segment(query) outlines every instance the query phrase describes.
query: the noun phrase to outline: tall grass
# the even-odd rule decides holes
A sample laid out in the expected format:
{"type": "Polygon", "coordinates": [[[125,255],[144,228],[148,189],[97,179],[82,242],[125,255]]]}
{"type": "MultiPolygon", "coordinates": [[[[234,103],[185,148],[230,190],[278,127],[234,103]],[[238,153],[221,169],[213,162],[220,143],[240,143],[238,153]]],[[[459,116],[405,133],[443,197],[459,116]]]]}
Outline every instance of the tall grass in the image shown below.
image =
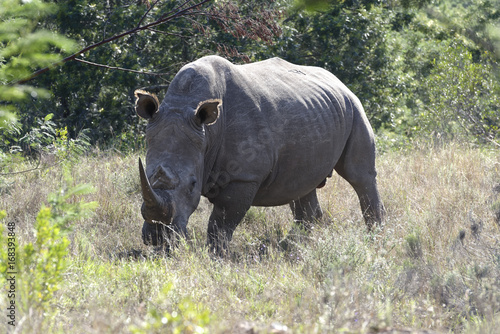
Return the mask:
{"type": "MultiPolygon", "coordinates": [[[[415,149],[384,153],[378,159],[379,186],[388,213],[384,228],[373,233],[366,232],[354,190],[336,174],[318,194],[326,217],[308,234],[295,239],[288,236],[290,246],[284,251],[279,245],[292,228],[292,217],[288,207],[252,208],[238,228],[231,244],[231,254],[224,260],[211,259],[205,247],[206,229],[211,204],[203,200],[189,221],[190,239],[182,242],[168,258],[157,255],[154,249],[142,245],[140,208],[141,200],[137,171],[137,156],[102,153],[83,158],[71,168],[74,183],[91,183],[97,191],[80,199],[99,202],[99,206],[92,217],[73,222],[68,257],[69,264],[60,290],[56,292],[52,302],[52,316],[46,319],[26,316],[16,329],[20,333],[36,328],[38,332],[111,333],[197,332],[224,333],[270,333],[393,332],[408,330],[420,332],[495,333],[500,325],[500,226],[496,216],[500,206],[500,190],[493,190],[500,182],[500,155],[497,150],[450,144],[439,148],[423,146],[415,149]]],[[[0,208],[7,210],[8,220],[16,221],[20,245],[34,240],[33,225],[38,211],[48,195],[61,187],[62,172],[57,166],[50,169],[2,177],[0,208]]],[[[2,310],[6,301],[4,293],[0,298],[2,310]]],[[[8,329],[3,313],[0,317],[3,326],[8,329]]]]}

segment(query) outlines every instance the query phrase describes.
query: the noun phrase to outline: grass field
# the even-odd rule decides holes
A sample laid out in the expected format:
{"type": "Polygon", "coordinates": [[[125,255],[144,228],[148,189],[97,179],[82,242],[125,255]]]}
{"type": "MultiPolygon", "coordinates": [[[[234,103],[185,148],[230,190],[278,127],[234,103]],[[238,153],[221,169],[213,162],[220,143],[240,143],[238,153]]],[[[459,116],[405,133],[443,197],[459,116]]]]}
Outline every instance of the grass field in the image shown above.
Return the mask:
{"type": "MultiPolygon", "coordinates": [[[[318,194],[326,217],[308,234],[288,231],[292,228],[292,216],[288,207],[252,208],[236,231],[228,258],[221,260],[212,259],[205,248],[206,226],[211,207],[204,199],[189,221],[190,239],[178,246],[170,257],[158,257],[152,248],[143,246],[141,238],[140,193],[137,166],[138,154],[98,153],[84,157],[69,167],[73,184],[90,183],[96,191],[92,194],[78,196],[71,201],[96,201],[98,206],[89,217],[72,222],[68,238],[70,242],[59,288],[41,309],[36,302],[18,304],[16,328],[6,324],[7,292],[2,292],[0,299],[0,332],[25,333],[314,333],[498,333],[500,326],[500,156],[498,149],[474,148],[456,144],[449,144],[439,148],[423,146],[418,148],[381,154],[378,159],[379,187],[388,213],[384,229],[369,235],[363,223],[357,198],[351,187],[336,174],[318,194]],[[289,241],[287,250],[281,249],[278,243],[286,237],[289,241]]],[[[8,212],[4,224],[15,222],[17,240],[20,246],[35,241],[34,225],[38,212],[50,193],[56,193],[65,187],[62,166],[0,177],[0,208],[8,212]]],[[[12,172],[28,169],[29,165],[21,163],[11,167],[12,172]]]]}

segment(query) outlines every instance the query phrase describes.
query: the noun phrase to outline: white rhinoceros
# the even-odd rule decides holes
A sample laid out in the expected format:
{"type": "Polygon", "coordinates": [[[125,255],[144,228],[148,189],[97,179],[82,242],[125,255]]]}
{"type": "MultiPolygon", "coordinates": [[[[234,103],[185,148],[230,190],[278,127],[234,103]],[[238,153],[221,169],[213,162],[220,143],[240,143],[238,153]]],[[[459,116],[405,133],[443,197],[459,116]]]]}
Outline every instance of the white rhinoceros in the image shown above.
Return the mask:
{"type": "Polygon", "coordinates": [[[235,65],[218,56],[208,56],[182,67],[171,83],[162,104],[154,95],[140,90],[136,91],[136,110],[139,116],[149,120],[146,131],[147,147],[147,169],[139,162],[143,199],[142,214],[145,221],[142,232],[144,243],[156,245],[165,243],[167,235],[173,232],[185,235],[189,217],[198,206],[201,194],[214,205],[208,224],[208,244],[212,252],[224,253],[235,229],[251,206],[275,206],[289,204],[297,222],[312,221],[321,217],[322,213],[315,190],[323,185],[334,170],[351,184],[359,197],[362,213],[369,229],[383,220],[384,210],[377,188],[376,180],[374,135],[359,99],[334,75],[321,68],[295,65],[279,58],[243,65],[235,65]]]}

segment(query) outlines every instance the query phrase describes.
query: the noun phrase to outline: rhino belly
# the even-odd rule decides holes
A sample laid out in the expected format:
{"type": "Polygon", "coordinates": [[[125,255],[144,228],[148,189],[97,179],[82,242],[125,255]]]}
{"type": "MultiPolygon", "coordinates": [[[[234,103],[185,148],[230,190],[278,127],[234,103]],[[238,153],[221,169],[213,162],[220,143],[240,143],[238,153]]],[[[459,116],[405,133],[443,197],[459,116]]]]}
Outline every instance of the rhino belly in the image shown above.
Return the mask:
{"type": "Polygon", "coordinates": [[[320,186],[324,184],[325,179],[331,176],[333,170],[342,153],[342,148],[330,147],[312,157],[299,158],[295,155],[286,156],[282,157],[273,171],[263,183],[255,197],[253,205],[258,206],[274,206],[287,204],[304,196],[320,186]]]}

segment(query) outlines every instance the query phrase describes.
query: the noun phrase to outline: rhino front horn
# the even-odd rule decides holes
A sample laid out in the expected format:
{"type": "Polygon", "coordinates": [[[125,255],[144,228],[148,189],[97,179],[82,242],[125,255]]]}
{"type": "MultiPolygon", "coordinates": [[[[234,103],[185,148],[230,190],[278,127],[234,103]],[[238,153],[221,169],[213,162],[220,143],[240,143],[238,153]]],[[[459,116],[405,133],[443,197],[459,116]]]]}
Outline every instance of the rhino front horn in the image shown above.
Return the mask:
{"type": "Polygon", "coordinates": [[[160,198],[155,192],[152,188],[150,183],[146,175],[146,173],[141,160],[139,157],[139,169],[141,184],[142,193],[143,199],[145,203],[148,207],[161,207],[162,202],[160,198]]]}

